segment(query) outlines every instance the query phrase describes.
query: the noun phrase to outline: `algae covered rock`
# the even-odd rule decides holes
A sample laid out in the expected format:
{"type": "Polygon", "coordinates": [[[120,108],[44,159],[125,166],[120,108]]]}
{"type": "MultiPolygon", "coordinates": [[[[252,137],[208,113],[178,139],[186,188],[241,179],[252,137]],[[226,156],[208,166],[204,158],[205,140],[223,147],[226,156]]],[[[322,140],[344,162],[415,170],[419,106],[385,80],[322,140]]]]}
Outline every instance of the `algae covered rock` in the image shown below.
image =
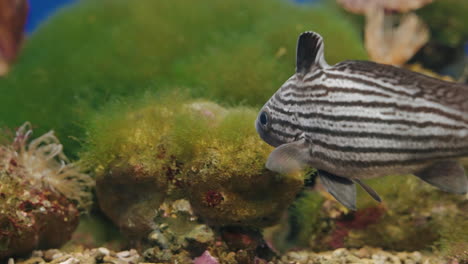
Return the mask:
{"type": "Polygon", "coordinates": [[[82,172],[75,164],[69,162],[62,152],[62,146],[52,132],[48,133],[28,142],[32,132],[30,125],[26,123],[17,130],[13,142],[0,145],[0,259],[25,254],[37,248],[44,248],[59,247],[70,239],[72,233],[78,225],[80,210],[88,207],[91,201],[91,188],[94,183],[90,177],[82,172]]]}
{"type": "Polygon", "coordinates": [[[367,183],[381,195],[383,202],[379,205],[365,192],[358,189],[358,210],[354,212],[349,212],[329,195],[321,190],[320,184],[313,188],[319,193],[303,195],[299,197],[292,212],[302,225],[296,225],[292,224],[289,233],[289,242],[307,246],[315,250],[323,250],[341,248],[357,248],[367,246],[378,247],[388,250],[401,251],[430,250],[444,257],[453,259],[462,263],[468,259],[466,249],[468,245],[468,206],[466,197],[443,192],[427,184],[422,184],[420,179],[409,175],[388,176],[377,179],[370,179],[367,183]],[[304,219],[313,219],[308,221],[314,223],[313,227],[303,224],[304,219]],[[321,194],[321,198],[312,198],[321,194]]]}
{"type": "Polygon", "coordinates": [[[103,210],[116,224],[125,229],[130,228],[134,234],[147,235],[136,230],[143,226],[147,226],[149,230],[163,201],[172,201],[182,198],[189,201],[196,216],[209,225],[218,226],[238,225],[242,226],[263,227],[276,222],[295,197],[297,192],[302,188],[303,180],[300,176],[282,177],[267,170],[264,165],[271,148],[258,139],[253,124],[257,111],[242,107],[232,108],[224,108],[206,101],[195,101],[176,99],[181,96],[175,92],[172,96],[152,97],[129,107],[118,103],[94,119],[89,130],[89,143],[82,157],[92,167],[96,168],[98,200],[103,210]],[[148,213],[142,214],[131,211],[136,207],[148,213]],[[134,229],[126,224],[133,223],[134,229]]]}
{"type": "Polygon", "coordinates": [[[83,124],[89,114],[115,97],[125,97],[156,89],[169,89],[174,85],[183,85],[189,87],[193,95],[228,103],[244,102],[249,105],[261,105],[291,73],[291,65],[294,60],[297,35],[302,31],[317,30],[327,39],[328,61],[335,62],[347,59],[364,59],[365,55],[358,33],[340,14],[331,8],[316,6],[297,6],[284,0],[228,0],[224,1],[208,0],[179,0],[170,2],[147,0],[106,0],[100,1],[84,0],[62,10],[40,27],[28,40],[15,68],[8,77],[0,80],[0,122],[8,126],[14,126],[26,118],[39,126],[36,131],[43,133],[50,127],[54,128],[69,152],[74,154],[84,136],[83,124]]]}

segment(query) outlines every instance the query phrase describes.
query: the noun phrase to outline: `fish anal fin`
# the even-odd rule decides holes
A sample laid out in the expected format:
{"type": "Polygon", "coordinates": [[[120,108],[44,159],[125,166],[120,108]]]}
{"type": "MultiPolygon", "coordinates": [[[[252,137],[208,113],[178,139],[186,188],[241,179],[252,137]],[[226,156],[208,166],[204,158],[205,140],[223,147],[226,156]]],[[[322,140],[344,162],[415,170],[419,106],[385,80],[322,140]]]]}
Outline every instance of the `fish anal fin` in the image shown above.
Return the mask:
{"type": "Polygon", "coordinates": [[[325,171],[319,170],[319,174],[320,178],[322,184],[325,188],[335,199],[346,207],[351,210],[356,210],[356,188],[354,183],[350,180],[346,178],[340,177],[325,171]]]}
{"type": "Polygon", "coordinates": [[[374,190],[369,186],[360,180],[358,179],[353,179],[353,181],[359,184],[372,198],[378,202],[381,202],[382,200],[375,190],[374,190]]]}
{"type": "Polygon", "coordinates": [[[468,191],[468,179],[463,168],[461,164],[455,160],[442,160],[444,161],[439,161],[414,174],[428,183],[444,191],[457,194],[466,194],[468,191]]]}
{"type": "Polygon", "coordinates": [[[309,159],[309,146],[304,139],[290,143],[284,144],[275,149],[269,156],[266,165],[267,169],[274,171],[281,174],[289,174],[301,172],[309,166],[307,162],[309,159]]]}
{"type": "Polygon", "coordinates": [[[318,34],[314,32],[303,32],[299,37],[297,46],[296,69],[296,73],[301,74],[305,74],[312,70],[313,66],[318,66],[322,67],[327,65],[324,59],[324,51],[323,38],[318,34]]]}

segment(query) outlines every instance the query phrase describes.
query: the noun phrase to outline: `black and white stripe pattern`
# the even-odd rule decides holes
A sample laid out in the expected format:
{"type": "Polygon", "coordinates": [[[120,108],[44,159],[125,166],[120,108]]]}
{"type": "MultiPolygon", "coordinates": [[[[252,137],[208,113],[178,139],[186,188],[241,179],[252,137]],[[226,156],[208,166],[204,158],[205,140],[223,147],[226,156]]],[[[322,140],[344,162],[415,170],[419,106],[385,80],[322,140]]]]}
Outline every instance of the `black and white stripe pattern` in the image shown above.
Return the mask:
{"type": "Polygon", "coordinates": [[[265,106],[269,111],[271,118],[270,133],[287,142],[291,142],[302,133],[311,144],[311,158],[315,164],[323,164],[328,168],[338,165],[344,171],[348,169],[408,166],[415,166],[439,159],[468,156],[468,87],[442,81],[395,67],[368,62],[354,61],[347,61],[333,66],[317,67],[306,74],[295,74],[287,81],[265,106]]]}

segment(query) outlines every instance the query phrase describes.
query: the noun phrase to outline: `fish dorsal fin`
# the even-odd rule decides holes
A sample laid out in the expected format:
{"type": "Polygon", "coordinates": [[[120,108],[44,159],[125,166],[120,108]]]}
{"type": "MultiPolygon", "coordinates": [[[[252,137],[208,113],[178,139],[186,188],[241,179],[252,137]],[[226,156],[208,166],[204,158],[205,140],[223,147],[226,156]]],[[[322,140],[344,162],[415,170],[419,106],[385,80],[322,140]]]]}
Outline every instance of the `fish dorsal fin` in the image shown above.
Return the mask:
{"type": "Polygon", "coordinates": [[[323,38],[318,34],[314,32],[309,31],[303,33],[299,36],[297,48],[296,67],[296,73],[305,75],[307,73],[314,70],[314,68],[324,68],[328,66],[324,58],[324,51],[323,38]]]}

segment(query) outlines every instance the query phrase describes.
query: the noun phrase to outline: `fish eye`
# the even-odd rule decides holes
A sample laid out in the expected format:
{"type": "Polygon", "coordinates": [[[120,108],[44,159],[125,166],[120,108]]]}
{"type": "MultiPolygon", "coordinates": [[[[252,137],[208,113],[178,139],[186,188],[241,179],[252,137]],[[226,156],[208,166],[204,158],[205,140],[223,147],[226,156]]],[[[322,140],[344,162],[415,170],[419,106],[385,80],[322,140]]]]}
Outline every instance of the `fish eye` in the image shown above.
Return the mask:
{"type": "Polygon", "coordinates": [[[264,110],[260,115],[259,120],[261,124],[261,125],[265,126],[267,125],[269,121],[269,117],[267,113],[264,110]]]}

